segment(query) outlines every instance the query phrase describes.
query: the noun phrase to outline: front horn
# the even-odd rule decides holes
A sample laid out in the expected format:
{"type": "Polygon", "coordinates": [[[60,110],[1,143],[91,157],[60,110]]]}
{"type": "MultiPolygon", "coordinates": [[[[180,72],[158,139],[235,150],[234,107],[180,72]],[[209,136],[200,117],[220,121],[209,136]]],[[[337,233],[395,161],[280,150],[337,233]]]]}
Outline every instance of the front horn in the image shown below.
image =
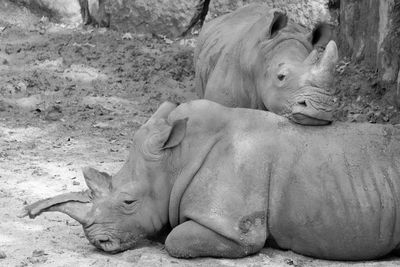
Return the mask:
{"type": "Polygon", "coordinates": [[[85,191],[68,193],[55,196],[51,198],[44,199],[24,207],[21,213],[17,217],[23,217],[28,216],[32,219],[39,215],[43,212],[52,212],[56,211],[64,213],[68,215],[83,225],[89,224],[90,220],[88,215],[92,207],[89,190],[85,191]]]}

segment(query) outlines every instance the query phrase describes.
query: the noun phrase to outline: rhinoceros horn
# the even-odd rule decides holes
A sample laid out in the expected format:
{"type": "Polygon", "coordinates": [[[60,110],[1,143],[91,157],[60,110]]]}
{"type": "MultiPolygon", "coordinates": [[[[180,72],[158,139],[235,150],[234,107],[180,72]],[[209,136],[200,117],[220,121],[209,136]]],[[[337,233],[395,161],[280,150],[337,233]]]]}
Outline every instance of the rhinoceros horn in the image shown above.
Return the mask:
{"type": "Polygon", "coordinates": [[[111,187],[111,176],[105,173],[96,170],[92,168],[86,167],[83,170],[85,180],[90,190],[79,192],[73,192],[59,195],[38,201],[30,205],[24,207],[19,217],[29,216],[30,218],[34,218],[44,212],[52,212],[56,211],[64,213],[76,220],[83,225],[91,224],[91,217],[88,215],[91,210],[93,205],[92,200],[98,197],[103,196],[108,193],[111,187]]]}
{"type": "Polygon", "coordinates": [[[317,49],[313,49],[312,51],[304,61],[305,64],[309,65],[313,65],[317,63],[318,59],[318,51],[317,49]]]}
{"type": "Polygon", "coordinates": [[[84,191],[82,192],[75,192],[58,195],[54,197],[41,200],[34,203],[30,205],[24,207],[19,217],[29,216],[30,218],[34,218],[44,212],[56,211],[64,213],[68,215],[79,222],[84,225],[89,222],[88,216],[87,215],[90,210],[92,206],[90,195],[89,191],[84,191]]]}
{"type": "MultiPolygon", "coordinates": [[[[336,44],[332,39],[327,45],[323,54],[321,58],[318,63],[315,64],[313,68],[315,74],[319,74],[322,76],[332,72],[335,66],[338,59],[338,53],[336,44]]],[[[309,58],[316,55],[312,55],[314,51],[313,51],[306,60],[311,62],[312,58],[309,58]]]]}

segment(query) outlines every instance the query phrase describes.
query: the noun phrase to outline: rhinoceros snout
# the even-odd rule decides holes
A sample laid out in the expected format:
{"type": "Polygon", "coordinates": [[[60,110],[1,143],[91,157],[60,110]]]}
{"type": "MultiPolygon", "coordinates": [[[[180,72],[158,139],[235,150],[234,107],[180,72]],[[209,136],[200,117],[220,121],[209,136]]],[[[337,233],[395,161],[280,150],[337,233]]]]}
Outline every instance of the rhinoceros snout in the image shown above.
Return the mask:
{"type": "Polygon", "coordinates": [[[307,99],[301,99],[296,102],[292,107],[291,114],[290,112],[289,118],[295,122],[304,125],[326,125],[331,123],[333,119],[333,113],[334,109],[332,105],[313,100],[307,99]]]}
{"type": "Polygon", "coordinates": [[[291,106],[289,116],[294,122],[305,125],[327,125],[333,121],[333,116],[335,109],[336,111],[337,104],[333,95],[328,90],[317,87],[311,86],[305,86],[295,98],[294,96],[294,102],[291,106]]]}
{"type": "Polygon", "coordinates": [[[118,241],[116,240],[112,240],[108,238],[100,238],[96,240],[97,246],[95,247],[98,247],[103,250],[110,253],[116,253],[120,251],[120,246],[118,241]]]}
{"type": "Polygon", "coordinates": [[[93,236],[93,235],[88,234],[90,235],[87,235],[89,242],[97,248],[106,252],[111,253],[116,253],[121,251],[121,245],[118,239],[111,237],[112,236],[102,234],[93,236]]]}

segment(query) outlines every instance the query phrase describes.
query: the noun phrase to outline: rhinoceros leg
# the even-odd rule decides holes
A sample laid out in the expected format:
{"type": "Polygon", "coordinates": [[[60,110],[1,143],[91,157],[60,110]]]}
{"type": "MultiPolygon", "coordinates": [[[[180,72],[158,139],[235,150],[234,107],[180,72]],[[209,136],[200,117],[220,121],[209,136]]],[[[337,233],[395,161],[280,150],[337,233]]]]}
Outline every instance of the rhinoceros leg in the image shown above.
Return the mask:
{"type": "Polygon", "coordinates": [[[169,254],[174,257],[182,258],[203,257],[207,256],[212,257],[236,258],[243,257],[249,254],[257,252],[249,247],[244,247],[233,241],[193,221],[187,221],[174,228],[168,236],[165,243],[166,248],[169,254]]]}

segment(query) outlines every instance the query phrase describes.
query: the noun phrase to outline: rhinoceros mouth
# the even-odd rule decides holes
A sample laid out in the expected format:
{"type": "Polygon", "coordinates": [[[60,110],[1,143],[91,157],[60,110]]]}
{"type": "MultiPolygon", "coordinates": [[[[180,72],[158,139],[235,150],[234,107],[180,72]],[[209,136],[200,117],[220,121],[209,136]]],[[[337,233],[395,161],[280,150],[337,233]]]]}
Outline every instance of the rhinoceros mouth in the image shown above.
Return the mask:
{"type": "Polygon", "coordinates": [[[331,123],[332,122],[331,120],[327,120],[315,118],[301,113],[292,113],[291,116],[289,116],[290,119],[295,122],[302,125],[316,125],[314,126],[323,125],[327,125],[331,123]]]}
{"type": "Polygon", "coordinates": [[[307,125],[327,125],[333,121],[333,113],[335,109],[336,105],[332,96],[332,95],[325,91],[318,88],[310,87],[304,87],[301,94],[296,98],[295,104],[291,106],[291,110],[288,117],[295,122],[300,124],[307,125]]]}
{"type": "Polygon", "coordinates": [[[312,101],[308,100],[304,101],[301,101],[294,105],[288,118],[299,124],[306,125],[326,125],[331,123],[333,119],[332,118],[333,110],[331,106],[320,105],[322,104],[320,102],[317,109],[316,105],[312,101]]]}
{"type": "Polygon", "coordinates": [[[319,107],[321,108],[316,108],[311,101],[303,101],[292,107],[291,113],[288,118],[299,124],[306,125],[326,125],[331,123],[333,119],[333,109],[329,109],[332,108],[328,106],[324,109],[320,104],[319,107]]]}
{"type": "Polygon", "coordinates": [[[120,251],[121,250],[121,246],[119,240],[113,238],[107,235],[99,235],[94,238],[92,243],[98,248],[106,252],[111,253],[116,253],[120,251]]]}

